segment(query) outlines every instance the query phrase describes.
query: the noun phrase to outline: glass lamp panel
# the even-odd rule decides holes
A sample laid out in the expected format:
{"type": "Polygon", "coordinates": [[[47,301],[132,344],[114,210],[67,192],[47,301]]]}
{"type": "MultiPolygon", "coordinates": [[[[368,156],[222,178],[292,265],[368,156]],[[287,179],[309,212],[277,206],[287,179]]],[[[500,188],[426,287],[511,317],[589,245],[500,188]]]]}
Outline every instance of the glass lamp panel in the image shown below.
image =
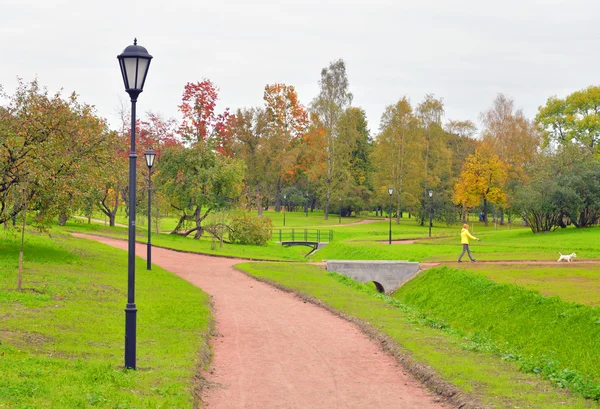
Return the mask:
{"type": "Polygon", "coordinates": [[[128,81],[126,71],[127,73],[125,66],[124,61],[123,59],[119,59],[119,63],[123,79],[125,87],[125,89],[129,89],[128,81]]]}
{"type": "Polygon", "coordinates": [[[148,167],[152,167],[154,163],[155,158],[155,154],[152,150],[152,152],[146,152],[145,154],[146,162],[148,167]]]}
{"type": "Polygon", "coordinates": [[[144,82],[150,60],[145,58],[139,58],[138,60],[137,73],[137,79],[135,88],[140,90],[143,89],[144,82]]]}
{"type": "Polygon", "coordinates": [[[150,60],[145,58],[139,58],[138,61],[138,72],[137,81],[136,86],[135,84],[136,89],[143,89],[144,87],[144,83],[146,80],[146,76],[148,73],[148,65],[150,65],[150,60]]]}
{"type": "Polygon", "coordinates": [[[139,60],[135,57],[127,57],[123,59],[125,67],[127,79],[126,89],[136,89],[137,60],[139,60]]]}

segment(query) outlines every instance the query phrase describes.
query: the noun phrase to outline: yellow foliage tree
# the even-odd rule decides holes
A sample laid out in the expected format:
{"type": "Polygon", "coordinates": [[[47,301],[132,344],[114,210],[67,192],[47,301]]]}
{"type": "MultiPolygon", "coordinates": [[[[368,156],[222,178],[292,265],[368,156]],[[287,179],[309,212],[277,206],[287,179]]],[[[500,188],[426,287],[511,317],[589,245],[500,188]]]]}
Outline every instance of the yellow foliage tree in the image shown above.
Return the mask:
{"type": "Polygon", "coordinates": [[[506,195],[504,191],[504,187],[507,179],[507,166],[497,155],[493,153],[489,147],[482,147],[473,154],[468,156],[465,161],[462,168],[460,179],[454,186],[454,194],[453,199],[455,203],[461,205],[465,208],[473,208],[483,200],[483,211],[485,223],[487,227],[487,209],[488,203],[501,204],[506,200],[506,195]]]}

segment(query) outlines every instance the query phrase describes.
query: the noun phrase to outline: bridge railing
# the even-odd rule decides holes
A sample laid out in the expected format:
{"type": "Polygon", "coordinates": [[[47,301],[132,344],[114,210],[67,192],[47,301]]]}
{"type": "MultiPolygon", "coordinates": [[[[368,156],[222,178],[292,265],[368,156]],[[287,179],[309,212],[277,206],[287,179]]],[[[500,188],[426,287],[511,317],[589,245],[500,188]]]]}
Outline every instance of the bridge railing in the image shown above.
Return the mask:
{"type": "Polygon", "coordinates": [[[312,242],[316,243],[331,242],[333,241],[333,230],[307,229],[293,229],[279,229],[274,231],[273,238],[281,242],[312,242]]]}

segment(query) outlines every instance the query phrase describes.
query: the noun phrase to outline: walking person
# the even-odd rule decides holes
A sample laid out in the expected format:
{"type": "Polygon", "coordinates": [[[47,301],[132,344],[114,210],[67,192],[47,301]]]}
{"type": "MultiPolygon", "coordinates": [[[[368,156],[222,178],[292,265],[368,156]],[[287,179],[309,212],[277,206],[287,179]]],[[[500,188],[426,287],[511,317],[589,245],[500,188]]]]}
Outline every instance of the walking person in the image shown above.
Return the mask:
{"type": "Polygon", "coordinates": [[[469,239],[480,241],[480,239],[470,234],[468,224],[463,224],[463,227],[461,231],[461,243],[463,248],[458,260],[459,263],[462,262],[461,260],[466,251],[472,263],[476,261],[472,256],[469,247],[469,239]]]}

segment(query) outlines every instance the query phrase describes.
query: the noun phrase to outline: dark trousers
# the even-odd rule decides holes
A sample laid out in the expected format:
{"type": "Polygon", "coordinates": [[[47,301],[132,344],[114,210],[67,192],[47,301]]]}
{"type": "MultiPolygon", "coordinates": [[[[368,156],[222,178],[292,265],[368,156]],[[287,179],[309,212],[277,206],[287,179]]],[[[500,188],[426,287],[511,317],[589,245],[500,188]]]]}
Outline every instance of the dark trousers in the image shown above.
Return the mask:
{"type": "Polygon", "coordinates": [[[473,261],[473,257],[471,255],[469,247],[469,244],[463,244],[463,249],[458,259],[458,261],[461,261],[462,258],[465,253],[466,251],[469,257],[471,261],[472,259],[473,261]]]}

